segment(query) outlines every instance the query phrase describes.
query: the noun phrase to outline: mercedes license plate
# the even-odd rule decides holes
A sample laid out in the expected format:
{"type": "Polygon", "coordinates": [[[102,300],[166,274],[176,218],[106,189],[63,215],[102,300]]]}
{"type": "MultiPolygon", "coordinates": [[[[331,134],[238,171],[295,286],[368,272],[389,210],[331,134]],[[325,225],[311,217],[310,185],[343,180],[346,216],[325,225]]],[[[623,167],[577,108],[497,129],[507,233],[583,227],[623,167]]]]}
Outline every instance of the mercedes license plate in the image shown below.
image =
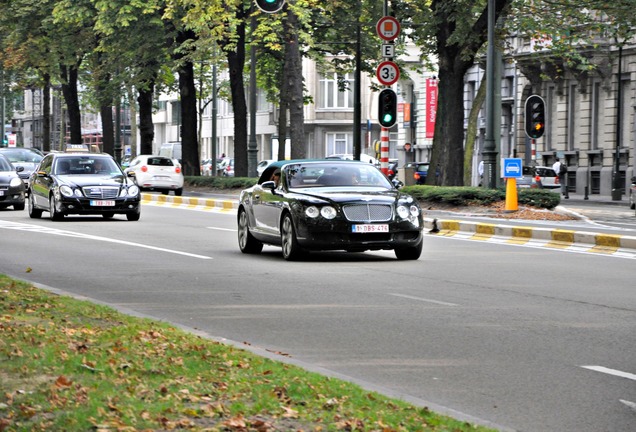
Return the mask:
{"type": "Polygon", "coordinates": [[[111,206],[115,206],[115,201],[109,200],[91,200],[90,203],[91,206],[98,206],[102,207],[111,206]]]}
{"type": "Polygon", "coordinates": [[[0,196],[4,196],[5,193],[4,190],[0,190],[0,196]]]}
{"type": "Polygon", "coordinates": [[[389,228],[388,224],[360,224],[352,226],[352,233],[370,233],[383,232],[381,233],[389,232],[389,228]]]}

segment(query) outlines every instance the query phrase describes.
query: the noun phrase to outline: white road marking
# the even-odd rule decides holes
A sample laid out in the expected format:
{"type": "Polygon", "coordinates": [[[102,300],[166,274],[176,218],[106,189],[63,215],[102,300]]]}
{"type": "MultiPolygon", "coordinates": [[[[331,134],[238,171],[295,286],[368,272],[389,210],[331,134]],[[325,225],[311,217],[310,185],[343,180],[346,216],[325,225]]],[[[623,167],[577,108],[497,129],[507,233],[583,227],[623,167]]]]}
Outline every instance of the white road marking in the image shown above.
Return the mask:
{"type": "Polygon", "coordinates": [[[603,373],[628,379],[636,381],[636,374],[621,371],[600,366],[580,366],[583,368],[603,373]]]}
{"type": "Polygon", "coordinates": [[[389,295],[420,301],[425,302],[437,304],[447,306],[458,306],[458,304],[451,303],[440,301],[429,299],[422,298],[413,296],[394,293],[389,293],[389,295]]]}
{"type": "Polygon", "coordinates": [[[236,228],[232,229],[223,228],[215,227],[205,227],[208,229],[221,231],[236,232],[237,230],[236,228]]]}
{"type": "Polygon", "coordinates": [[[38,233],[64,236],[69,237],[82,238],[113,243],[142,248],[197,258],[207,260],[212,259],[211,257],[158,247],[137,243],[120,240],[80,233],[41,226],[0,220],[0,228],[34,232],[38,233]]]}
{"type": "Polygon", "coordinates": [[[621,399],[619,399],[619,401],[631,409],[635,411],[636,411],[636,403],[629,401],[621,399]]]}

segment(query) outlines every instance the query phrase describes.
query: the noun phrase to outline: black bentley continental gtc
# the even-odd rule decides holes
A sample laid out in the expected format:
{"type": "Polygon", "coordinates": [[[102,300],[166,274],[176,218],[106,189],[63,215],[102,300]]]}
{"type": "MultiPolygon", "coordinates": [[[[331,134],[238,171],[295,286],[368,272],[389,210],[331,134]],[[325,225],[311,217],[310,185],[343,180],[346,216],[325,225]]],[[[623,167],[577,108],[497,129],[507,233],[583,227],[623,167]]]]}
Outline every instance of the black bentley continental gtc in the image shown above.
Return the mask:
{"type": "Polygon", "coordinates": [[[238,238],[240,250],[244,253],[261,253],[264,244],[281,246],[285,260],[296,260],[308,251],[341,250],[356,252],[371,250],[393,250],[399,260],[415,260],[420,257],[422,249],[423,216],[417,201],[412,197],[399,191],[377,167],[357,161],[337,160],[293,160],[274,162],[265,169],[256,185],[241,192],[238,211],[238,238]]]}

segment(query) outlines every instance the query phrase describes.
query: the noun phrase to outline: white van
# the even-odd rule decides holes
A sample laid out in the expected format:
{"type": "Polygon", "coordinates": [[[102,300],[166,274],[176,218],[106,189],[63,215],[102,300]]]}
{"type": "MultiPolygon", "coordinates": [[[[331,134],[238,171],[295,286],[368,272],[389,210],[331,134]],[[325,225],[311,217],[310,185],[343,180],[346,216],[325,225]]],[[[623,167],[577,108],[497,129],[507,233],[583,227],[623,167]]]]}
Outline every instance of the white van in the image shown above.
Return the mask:
{"type": "Polygon", "coordinates": [[[159,153],[160,156],[168,157],[173,159],[177,159],[181,164],[182,156],[182,147],[181,142],[167,142],[169,143],[164,143],[160,146],[159,153]]]}

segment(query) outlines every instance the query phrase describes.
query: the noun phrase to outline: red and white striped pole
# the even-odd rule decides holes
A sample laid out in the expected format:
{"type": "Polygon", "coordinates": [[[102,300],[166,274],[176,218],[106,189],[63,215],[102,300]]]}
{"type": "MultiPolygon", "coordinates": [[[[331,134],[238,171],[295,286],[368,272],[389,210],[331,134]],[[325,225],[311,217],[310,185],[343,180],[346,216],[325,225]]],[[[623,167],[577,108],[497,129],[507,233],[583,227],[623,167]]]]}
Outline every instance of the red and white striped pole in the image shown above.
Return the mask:
{"type": "Polygon", "coordinates": [[[388,175],[389,151],[389,129],[382,126],[381,131],[381,156],[380,160],[381,170],[385,175],[388,175]]]}

